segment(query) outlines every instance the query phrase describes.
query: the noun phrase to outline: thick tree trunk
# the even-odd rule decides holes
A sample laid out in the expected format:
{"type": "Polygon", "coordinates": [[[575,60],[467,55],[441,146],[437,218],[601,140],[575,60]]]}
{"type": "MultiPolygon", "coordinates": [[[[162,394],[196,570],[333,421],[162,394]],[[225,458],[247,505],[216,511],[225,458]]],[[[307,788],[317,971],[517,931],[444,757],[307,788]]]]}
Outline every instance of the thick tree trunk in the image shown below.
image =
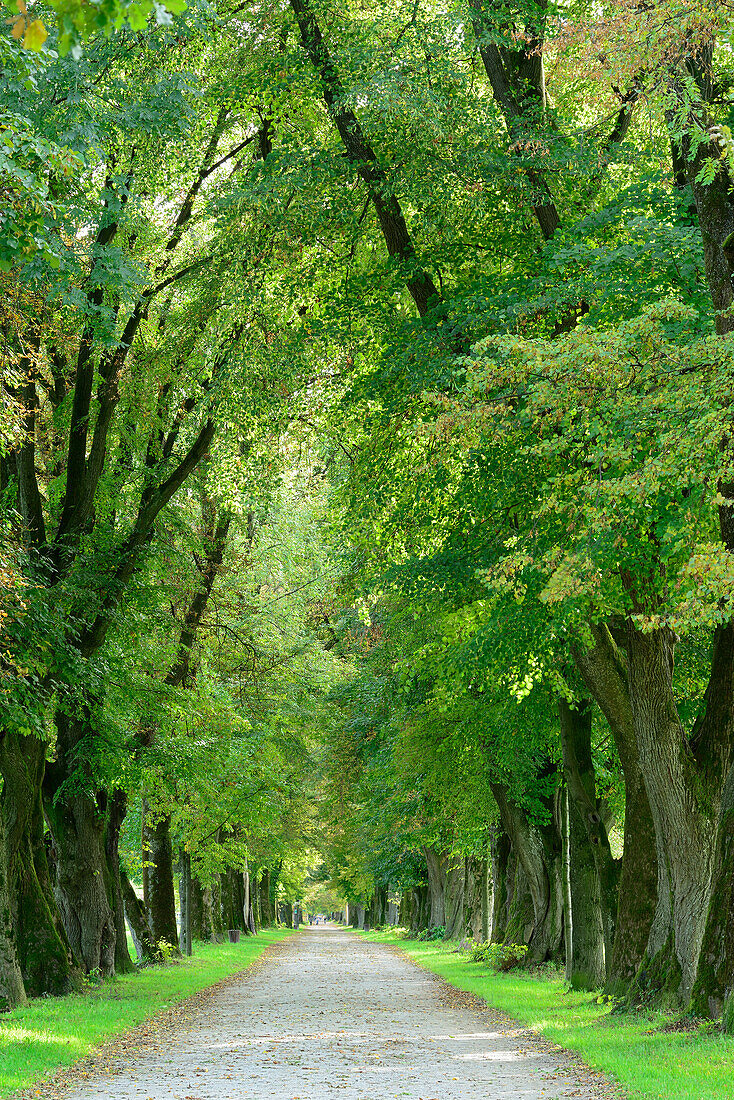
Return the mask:
{"type": "Polygon", "coordinates": [[[45,814],[52,834],[55,872],[54,892],[71,950],[87,972],[105,977],[114,974],[117,931],[106,852],[106,833],[109,811],[109,800],[105,791],[84,789],[82,783],[90,782],[88,774],[77,763],[77,750],[80,743],[94,738],[90,716],[72,718],[60,711],[56,715],[57,740],[55,760],[46,767],[43,788],[45,814]]]}
{"type": "Polygon", "coordinates": [[[47,745],[36,738],[19,736],[11,732],[0,732],[0,770],[3,780],[0,796],[0,831],[4,837],[4,848],[7,865],[7,890],[17,955],[28,996],[64,995],[77,984],[78,970],[74,962],[53,891],[44,842],[44,823],[41,796],[47,745]]]}
{"type": "Polygon", "coordinates": [[[115,948],[115,972],[119,974],[134,972],[136,968],[129,952],[126,933],[125,908],[122,888],[119,852],[119,836],[127,811],[127,795],[119,789],[114,791],[110,800],[105,833],[105,845],[107,890],[115,920],[116,935],[115,948]]]}
{"type": "Polygon", "coordinates": [[[272,901],[271,896],[271,876],[268,868],[264,868],[261,875],[259,886],[261,917],[263,927],[270,927],[274,922],[274,918],[272,901]]]}
{"type": "Polygon", "coordinates": [[[604,991],[611,996],[623,996],[629,989],[645,953],[657,903],[657,875],[658,858],[654,825],[642,774],[639,772],[625,781],[625,810],[624,845],[619,886],[619,895],[614,942],[604,991]]]}
{"type": "Polygon", "coordinates": [[[170,815],[155,818],[146,802],[143,807],[142,843],[143,857],[143,893],[152,938],[156,944],[163,942],[175,948],[179,940],[179,932],[176,920],[173,853],[170,831],[171,820],[170,815]]]}
{"type": "Polygon", "coordinates": [[[249,870],[247,869],[241,874],[242,886],[242,902],[243,928],[246,933],[251,934],[256,934],[256,926],[252,898],[251,880],[249,870]]]}
{"type": "Polygon", "coordinates": [[[709,906],[713,858],[722,785],[711,776],[706,784],[695,762],[684,751],[686,739],[674,701],[672,689],[673,637],[665,628],[643,634],[630,623],[628,633],[630,697],[642,767],[655,826],[658,850],[658,904],[643,965],[637,975],[635,995],[685,1006],[692,994],[709,906]]]}
{"type": "Polygon", "coordinates": [[[655,829],[641,765],[630,699],[627,663],[605,623],[591,626],[592,644],[589,648],[574,647],[573,657],[586,686],[607,719],[619,754],[625,780],[625,826],[614,940],[605,991],[614,997],[626,994],[645,954],[657,905],[658,857],[655,829]]]}
{"type": "Polygon", "coordinates": [[[717,1020],[721,1017],[726,1003],[734,994],[734,768],[729,773],[723,794],[718,827],[711,897],[692,1001],[693,1011],[717,1020]]]}
{"type": "Polygon", "coordinates": [[[215,896],[211,885],[203,887],[201,894],[202,913],[201,916],[201,940],[204,942],[210,942],[214,941],[218,930],[215,918],[215,896]]]}
{"type": "Polygon", "coordinates": [[[465,861],[464,914],[462,935],[467,935],[476,940],[483,940],[483,924],[487,917],[487,900],[485,896],[487,887],[487,862],[476,857],[466,857],[465,861]]]}
{"type": "Polygon", "coordinates": [[[447,860],[445,855],[438,853],[435,849],[424,846],[423,850],[427,864],[428,878],[428,891],[430,902],[429,928],[445,927],[446,923],[445,893],[446,885],[447,860]]]}
{"type": "Polygon", "coordinates": [[[191,894],[191,933],[193,942],[202,942],[208,938],[204,934],[204,890],[199,880],[194,876],[192,876],[190,896],[191,894]]]}
{"type": "Polygon", "coordinates": [[[533,905],[533,924],[527,941],[529,962],[540,962],[555,958],[561,947],[563,932],[562,854],[559,834],[553,819],[542,827],[530,821],[522,809],[512,802],[505,787],[496,783],[491,785],[503,825],[508,834],[525,876],[533,905]]]}
{"type": "Polygon", "coordinates": [[[26,994],[18,955],[16,950],[15,931],[13,926],[6,841],[3,831],[3,822],[0,816],[0,1012],[9,1010],[26,1003],[26,994]]]}
{"type": "Polygon", "coordinates": [[[465,905],[465,886],[466,870],[464,856],[452,855],[446,861],[445,907],[446,919],[446,925],[445,938],[450,939],[458,939],[463,937],[465,933],[464,909],[465,905]]]}
{"type": "Polygon", "coordinates": [[[526,875],[519,857],[512,848],[508,861],[506,885],[507,891],[505,911],[503,915],[504,923],[503,942],[513,944],[528,944],[535,928],[535,915],[533,902],[526,875]]]}
{"type": "Polygon", "coordinates": [[[503,829],[494,828],[490,842],[490,849],[492,884],[491,932],[490,930],[491,941],[500,943],[504,941],[507,925],[508,903],[508,870],[511,847],[509,838],[503,829]]]}
{"type": "Polygon", "coordinates": [[[619,867],[613,856],[604,819],[602,803],[596,792],[596,779],[591,750],[592,712],[589,704],[584,700],[575,708],[571,708],[564,698],[558,702],[565,778],[570,802],[569,818],[571,829],[571,851],[583,860],[580,850],[581,839],[574,836],[574,825],[580,823],[584,829],[596,869],[601,916],[604,935],[604,952],[607,966],[611,966],[618,898],[619,867]]]}
{"type": "Polygon", "coordinates": [[[139,962],[144,963],[151,963],[158,960],[160,956],[156,945],[151,936],[147,918],[147,912],[142,899],[138,898],[126,872],[121,868],[120,873],[120,881],[125,913],[139,962]]]}
{"type": "Polygon", "coordinates": [[[568,979],[574,989],[591,990],[600,988],[604,983],[606,976],[604,926],[602,912],[601,892],[593,848],[580,812],[574,799],[569,796],[567,803],[568,811],[570,908],[567,912],[565,931],[567,946],[567,957],[571,957],[568,979]]]}
{"type": "Polygon", "coordinates": [[[70,947],[87,972],[107,976],[114,974],[116,939],[116,921],[107,890],[108,881],[105,842],[107,799],[103,791],[95,796],[82,792],[62,794],[58,801],[53,797],[60,787],[54,783],[54,789],[46,801],[46,814],[53,836],[55,862],[55,895],[70,947]]]}

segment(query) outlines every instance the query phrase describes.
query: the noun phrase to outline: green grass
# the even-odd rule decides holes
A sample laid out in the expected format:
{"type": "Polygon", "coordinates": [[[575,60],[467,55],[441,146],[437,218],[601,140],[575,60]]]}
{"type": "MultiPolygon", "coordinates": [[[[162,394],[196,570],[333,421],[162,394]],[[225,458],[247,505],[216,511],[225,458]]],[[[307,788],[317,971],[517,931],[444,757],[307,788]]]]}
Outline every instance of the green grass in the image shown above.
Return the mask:
{"type": "Polygon", "coordinates": [[[265,930],[236,944],[197,944],[193,957],[166,965],[152,967],[102,983],[86,992],[61,998],[40,998],[0,1018],[0,1098],[7,1097],[17,1090],[39,1081],[47,1072],[82,1059],[103,1041],[126,1031],[227,976],[244,969],[270,945],[290,934],[288,930],[265,930]]]}
{"type": "Polygon", "coordinates": [[[734,1038],[705,1028],[690,1032],[665,1032],[661,1030],[671,1018],[649,1014],[610,1014],[610,1007],[596,1003],[596,998],[588,993],[568,992],[561,978],[517,973],[498,974],[456,952],[456,945],[442,942],[426,943],[407,940],[394,933],[362,933],[372,940],[400,947],[409,957],[463,991],[471,992],[538,1031],[562,1047],[579,1053],[588,1065],[603,1071],[622,1085],[628,1098],[651,1100],[734,1100],[734,1038]]]}

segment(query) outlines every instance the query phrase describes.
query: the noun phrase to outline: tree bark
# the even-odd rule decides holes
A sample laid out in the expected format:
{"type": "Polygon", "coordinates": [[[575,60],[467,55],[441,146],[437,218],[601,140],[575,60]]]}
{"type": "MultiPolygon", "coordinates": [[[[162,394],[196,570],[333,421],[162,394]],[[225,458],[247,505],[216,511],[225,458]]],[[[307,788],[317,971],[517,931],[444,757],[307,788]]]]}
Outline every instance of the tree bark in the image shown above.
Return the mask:
{"type": "Polygon", "coordinates": [[[718,826],[711,897],[692,999],[692,1007],[695,1013],[715,1019],[721,1018],[727,1000],[734,995],[734,770],[731,770],[723,794],[718,826]]]}
{"type": "Polygon", "coordinates": [[[260,903],[262,923],[263,927],[270,927],[274,922],[273,907],[271,897],[271,876],[268,868],[264,868],[261,875],[259,886],[260,903]]]}
{"type": "Polygon", "coordinates": [[[504,830],[494,828],[490,842],[490,850],[492,885],[491,929],[489,934],[492,942],[502,943],[506,934],[508,906],[508,870],[511,847],[509,838],[504,830]]]}
{"type": "Polygon", "coordinates": [[[463,937],[465,933],[465,922],[464,918],[465,902],[465,882],[466,872],[464,856],[452,855],[446,861],[445,904],[446,924],[445,939],[458,939],[463,937]]]}
{"type": "Polygon", "coordinates": [[[498,805],[501,819],[525,875],[533,907],[533,924],[526,938],[529,962],[542,962],[556,957],[562,943],[563,931],[562,858],[559,834],[553,819],[541,826],[529,820],[524,811],[511,800],[505,786],[492,782],[491,788],[498,805]]]}
{"type": "Polygon", "coordinates": [[[0,817],[0,1011],[10,1010],[26,1003],[27,999],[19,959],[16,949],[15,930],[13,925],[10,884],[8,870],[8,857],[6,839],[4,834],[2,817],[0,817]]]}
{"type": "Polygon", "coordinates": [[[582,817],[574,798],[568,796],[568,810],[570,907],[567,913],[565,933],[570,964],[568,978],[573,989],[590,990],[601,988],[606,978],[604,929],[602,911],[601,891],[593,849],[582,817]]]}
{"type": "Polygon", "coordinates": [[[423,849],[427,865],[428,875],[428,889],[430,905],[429,928],[446,927],[446,913],[445,896],[447,873],[447,860],[445,855],[438,853],[435,849],[425,846],[423,849]]]}
{"type": "Polygon", "coordinates": [[[630,698],[643,771],[653,817],[658,849],[658,903],[643,966],[637,974],[635,996],[652,997],[677,1005],[686,1005],[692,994],[709,905],[717,820],[721,797],[721,783],[710,774],[707,782],[692,755],[685,752],[686,740],[672,692],[673,636],[665,627],[644,634],[629,623],[628,636],[630,698]]]}
{"type": "Polygon", "coordinates": [[[119,974],[134,972],[136,968],[129,952],[126,932],[125,909],[122,886],[119,852],[119,836],[127,811],[127,796],[122,790],[116,789],[111,797],[107,816],[105,832],[105,846],[107,890],[115,920],[116,935],[115,946],[115,972],[119,974]]]}
{"type": "Polygon", "coordinates": [[[580,823],[584,828],[596,868],[601,916],[604,936],[604,952],[607,966],[611,967],[618,899],[619,867],[613,856],[604,819],[602,803],[596,792],[596,779],[591,748],[592,714],[588,701],[581,701],[577,707],[571,708],[565,699],[559,699],[560,726],[565,778],[570,801],[569,820],[571,827],[571,850],[583,861],[585,857],[580,850],[581,839],[574,836],[574,828],[580,823]]]}
{"type": "Polygon", "coordinates": [[[45,742],[8,731],[0,732],[0,770],[3,780],[0,796],[0,832],[4,838],[8,896],[17,955],[27,994],[33,996],[65,994],[77,985],[78,971],[66,935],[53,891],[44,843],[44,824],[41,795],[47,748],[45,742]]]}
{"type": "MultiPolygon", "coordinates": [[[[106,792],[92,792],[66,787],[66,781],[76,774],[75,753],[80,742],[91,735],[87,718],[73,719],[60,712],[56,718],[58,735],[56,760],[47,767],[44,785],[44,802],[46,815],[54,841],[55,869],[54,892],[71,950],[87,972],[107,976],[114,974],[116,939],[116,921],[109,895],[105,838],[109,807],[106,792]]],[[[79,775],[82,782],[88,777],[79,775]]]]}
{"type": "Polygon", "coordinates": [[[125,913],[137,955],[139,963],[151,963],[157,961],[160,956],[156,945],[151,936],[147,918],[147,913],[143,901],[137,896],[126,872],[121,867],[120,874],[120,881],[125,913]]]}
{"type": "Polygon", "coordinates": [[[615,932],[605,991],[614,997],[626,994],[645,954],[657,905],[658,891],[658,859],[655,829],[640,759],[630,699],[627,662],[605,624],[591,625],[592,645],[588,647],[575,646],[572,650],[573,658],[585,684],[607,720],[619,754],[625,781],[625,816],[624,843],[619,885],[615,932]]]}
{"type": "Polygon", "coordinates": [[[173,854],[170,832],[171,818],[169,814],[158,818],[152,813],[148,804],[144,802],[143,809],[142,844],[143,852],[143,894],[152,938],[155,944],[164,942],[174,948],[180,939],[176,919],[173,854]]]}

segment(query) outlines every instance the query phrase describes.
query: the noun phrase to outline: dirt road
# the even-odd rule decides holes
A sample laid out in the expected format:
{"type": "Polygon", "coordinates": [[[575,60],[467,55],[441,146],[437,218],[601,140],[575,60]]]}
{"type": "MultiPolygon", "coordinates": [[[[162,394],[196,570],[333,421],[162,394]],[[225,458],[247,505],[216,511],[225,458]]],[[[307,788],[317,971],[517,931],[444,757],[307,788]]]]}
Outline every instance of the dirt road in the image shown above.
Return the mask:
{"type": "Polygon", "coordinates": [[[126,1053],[124,1062],[63,1094],[69,1100],[386,1100],[555,1100],[564,1096],[588,1100],[612,1095],[605,1086],[507,1019],[457,993],[389,948],[372,944],[345,930],[320,927],[308,928],[288,939],[250,972],[216,992],[211,999],[145,1049],[126,1053]]]}

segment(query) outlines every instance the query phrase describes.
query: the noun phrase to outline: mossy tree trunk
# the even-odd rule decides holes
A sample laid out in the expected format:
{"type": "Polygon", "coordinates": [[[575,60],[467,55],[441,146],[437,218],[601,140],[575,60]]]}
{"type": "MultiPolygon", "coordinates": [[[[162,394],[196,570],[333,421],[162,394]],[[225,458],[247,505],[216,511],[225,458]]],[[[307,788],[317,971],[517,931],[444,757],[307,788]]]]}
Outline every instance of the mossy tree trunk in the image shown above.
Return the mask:
{"type": "Polygon", "coordinates": [[[654,822],[658,851],[658,903],[643,966],[637,977],[635,994],[685,1006],[692,995],[709,907],[714,854],[723,780],[730,766],[729,703],[734,672],[734,631],[731,626],[718,628],[705,711],[690,739],[683,728],[673,695],[672,679],[674,636],[666,627],[643,634],[630,622],[628,629],[630,695],[640,756],[654,822]]]}
{"type": "Polygon", "coordinates": [[[125,870],[121,868],[120,875],[120,881],[125,913],[130,929],[139,962],[150,963],[158,960],[160,956],[156,943],[153,941],[147,919],[147,913],[144,903],[137,895],[125,870]]]}
{"type": "Polygon", "coordinates": [[[76,758],[79,744],[94,736],[89,717],[73,718],[61,712],[56,719],[58,735],[55,761],[47,767],[44,785],[44,806],[53,838],[55,875],[54,892],[71,950],[87,972],[108,976],[114,975],[117,925],[108,890],[109,882],[105,838],[108,815],[108,799],[105,791],[84,789],[83,783],[91,783],[89,775],[77,771],[76,758]]]}
{"type": "Polygon", "coordinates": [[[462,938],[465,932],[465,889],[466,869],[464,856],[452,855],[446,861],[445,902],[446,926],[445,936],[449,939],[457,939],[462,938]]]}
{"type": "Polygon", "coordinates": [[[109,802],[105,832],[106,877],[107,890],[115,921],[116,932],[115,953],[115,972],[119,974],[134,972],[136,968],[129,952],[126,931],[125,908],[121,877],[119,850],[119,841],[120,833],[127,811],[127,795],[118,789],[113,792],[109,802]]]}
{"type": "Polygon", "coordinates": [[[53,891],[44,842],[44,824],[41,789],[44,776],[47,747],[42,740],[5,731],[0,733],[0,770],[3,780],[0,796],[0,829],[4,838],[8,899],[18,960],[28,996],[59,995],[69,992],[76,984],[79,971],[69,945],[53,891]]]}
{"type": "Polygon", "coordinates": [[[427,865],[428,891],[430,907],[429,928],[446,927],[446,913],[445,898],[447,867],[447,857],[432,847],[424,846],[423,850],[427,865]]]}
{"type": "Polygon", "coordinates": [[[0,818],[0,1011],[6,1011],[25,1004],[27,999],[19,960],[16,948],[15,931],[13,924],[8,868],[7,849],[3,828],[2,818],[0,818]]]}
{"type": "Polygon", "coordinates": [[[492,942],[504,942],[507,923],[508,901],[508,870],[511,848],[509,837],[503,829],[496,827],[492,833],[490,841],[490,853],[492,884],[491,928],[489,932],[492,942]]]}
{"type": "Polygon", "coordinates": [[[656,834],[641,763],[630,699],[628,662],[625,654],[615,641],[608,626],[602,623],[590,626],[591,645],[573,647],[573,658],[586,687],[597,703],[608,722],[621,762],[625,785],[625,812],[624,845],[619,879],[617,912],[611,957],[608,961],[605,991],[614,996],[624,996],[628,991],[646,952],[658,900],[658,854],[656,834]]]}
{"type": "Polygon", "coordinates": [[[143,808],[142,842],[143,860],[143,891],[149,926],[154,943],[164,942],[175,948],[179,940],[179,933],[176,920],[173,851],[170,831],[171,819],[169,814],[156,815],[145,802],[143,808]]]}
{"type": "Polygon", "coordinates": [[[698,1013],[718,1020],[722,1015],[726,1001],[734,995],[734,768],[729,773],[723,794],[718,827],[711,897],[691,1006],[698,1013]]]}
{"type": "Polygon", "coordinates": [[[260,879],[259,887],[261,918],[263,927],[268,927],[274,923],[274,919],[273,904],[271,896],[271,876],[268,868],[263,868],[260,879]]]}
{"type": "Polygon", "coordinates": [[[602,896],[593,848],[576,801],[569,795],[567,802],[568,814],[569,886],[570,905],[566,910],[565,932],[567,957],[567,978],[574,989],[591,990],[598,989],[604,984],[606,976],[604,924],[602,910],[602,896]]]}
{"type": "Polygon", "coordinates": [[[530,820],[524,811],[510,798],[506,787],[494,782],[491,787],[500,812],[500,817],[525,876],[533,908],[532,927],[525,932],[529,962],[540,962],[555,958],[561,949],[563,934],[563,898],[561,842],[554,815],[542,825],[530,820]]]}
{"type": "MultiPolygon", "coordinates": [[[[611,966],[618,903],[619,865],[612,854],[606,823],[603,803],[596,790],[596,778],[592,755],[592,709],[589,700],[582,700],[573,708],[562,697],[558,702],[564,771],[569,801],[569,822],[573,873],[575,859],[598,900],[603,929],[604,953],[607,969],[611,966]],[[584,841],[575,835],[579,824],[583,828],[596,871],[597,883],[593,884],[585,869],[586,852],[582,851],[584,841]]],[[[573,900],[576,888],[572,874],[571,883],[573,900]]],[[[594,981],[597,975],[592,966],[594,981]]]]}

